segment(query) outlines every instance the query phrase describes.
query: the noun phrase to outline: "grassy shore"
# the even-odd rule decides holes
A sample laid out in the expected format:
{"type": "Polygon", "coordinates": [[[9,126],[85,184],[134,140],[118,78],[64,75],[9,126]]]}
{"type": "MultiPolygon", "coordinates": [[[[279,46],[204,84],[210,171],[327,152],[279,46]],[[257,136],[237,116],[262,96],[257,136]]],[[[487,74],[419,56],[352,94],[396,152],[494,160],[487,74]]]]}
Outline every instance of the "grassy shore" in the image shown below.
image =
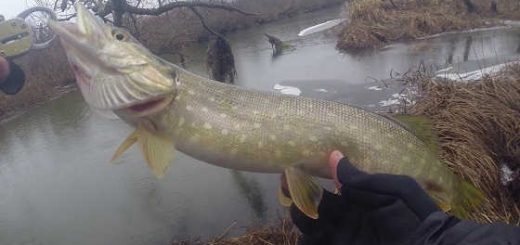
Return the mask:
{"type": "Polygon", "coordinates": [[[348,22],[340,33],[337,47],[342,50],[349,51],[355,51],[378,48],[395,41],[413,40],[419,38],[450,31],[458,31],[500,24],[500,20],[520,20],[520,1],[514,0],[500,0],[494,9],[492,0],[424,0],[420,1],[412,0],[348,0],[348,22]]]}
{"type": "Polygon", "coordinates": [[[411,113],[418,115],[423,115],[431,119],[440,141],[440,156],[455,172],[474,183],[481,190],[487,195],[487,201],[470,215],[472,219],[482,222],[489,222],[500,221],[520,226],[520,65],[511,65],[499,74],[485,77],[478,81],[466,83],[451,81],[443,81],[426,76],[410,76],[407,81],[420,86],[420,93],[418,103],[411,109],[411,113]],[[512,171],[509,181],[503,183],[504,167],[512,171]]]}

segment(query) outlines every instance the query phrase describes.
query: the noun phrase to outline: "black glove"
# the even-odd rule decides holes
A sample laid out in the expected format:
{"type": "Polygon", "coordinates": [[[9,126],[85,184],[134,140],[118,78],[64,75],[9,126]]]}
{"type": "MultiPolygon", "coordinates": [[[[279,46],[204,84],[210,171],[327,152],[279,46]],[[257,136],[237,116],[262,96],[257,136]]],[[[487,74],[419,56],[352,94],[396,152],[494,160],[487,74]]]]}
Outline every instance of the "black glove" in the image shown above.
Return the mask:
{"type": "Polygon", "coordinates": [[[431,214],[440,210],[433,201],[411,177],[383,174],[368,174],[357,169],[344,157],[337,166],[338,181],[342,184],[340,196],[325,191],[318,210],[320,219],[314,220],[301,213],[293,204],[291,208],[291,216],[293,221],[303,234],[301,244],[346,244],[353,245],[368,244],[372,245],[383,244],[405,244],[410,241],[419,225],[431,214]]]}
{"type": "Polygon", "coordinates": [[[8,76],[2,81],[0,81],[0,91],[8,95],[14,95],[21,91],[21,90],[24,86],[25,82],[25,74],[21,68],[13,62],[9,62],[10,66],[10,72],[8,76]]]}

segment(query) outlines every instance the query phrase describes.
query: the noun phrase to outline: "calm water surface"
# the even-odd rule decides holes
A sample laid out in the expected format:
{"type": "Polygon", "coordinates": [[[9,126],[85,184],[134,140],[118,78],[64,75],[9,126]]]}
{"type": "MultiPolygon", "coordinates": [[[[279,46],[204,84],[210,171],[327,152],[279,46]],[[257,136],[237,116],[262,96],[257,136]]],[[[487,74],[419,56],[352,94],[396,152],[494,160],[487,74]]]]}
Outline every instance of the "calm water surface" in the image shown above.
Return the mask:
{"type": "MultiPolygon", "coordinates": [[[[74,244],[168,244],[170,240],[194,237],[206,238],[221,234],[231,223],[237,222],[231,234],[240,233],[246,225],[272,221],[284,212],[276,202],[277,175],[236,172],[210,165],[179,153],[171,169],[162,180],[155,179],[143,161],[137,149],[133,148],[116,165],[107,163],[114,150],[131,131],[130,127],[118,120],[104,118],[90,111],[78,93],[71,93],[0,125],[0,244],[43,244],[47,245],[74,244]]],[[[302,38],[297,37],[298,31],[312,25],[338,17],[339,9],[329,9],[288,19],[230,35],[235,54],[238,74],[237,85],[256,89],[292,93],[347,102],[371,109],[378,109],[379,102],[392,96],[399,88],[373,90],[374,86],[382,85],[373,79],[388,79],[391,72],[404,72],[410,67],[421,63],[463,71],[491,65],[516,58],[520,41],[520,31],[514,28],[444,36],[410,44],[398,44],[387,47],[381,52],[359,55],[342,54],[336,51],[334,34],[319,33],[302,38]],[[270,46],[262,35],[267,32],[288,41],[294,48],[272,59],[270,46]]],[[[193,49],[188,55],[188,68],[198,73],[204,74],[203,54],[206,47],[200,46],[193,49]]]]}

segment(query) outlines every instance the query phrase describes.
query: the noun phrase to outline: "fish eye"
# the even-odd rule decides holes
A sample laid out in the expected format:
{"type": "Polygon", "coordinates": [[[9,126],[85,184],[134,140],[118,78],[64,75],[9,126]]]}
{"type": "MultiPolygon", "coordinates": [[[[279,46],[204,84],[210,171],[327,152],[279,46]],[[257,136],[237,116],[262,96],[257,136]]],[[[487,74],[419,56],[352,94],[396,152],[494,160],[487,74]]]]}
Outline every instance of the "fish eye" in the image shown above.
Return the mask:
{"type": "Polygon", "coordinates": [[[113,30],[112,32],[112,36],[119,41],[126,41],[128,39],[128,35],[125,33],[121,31],[117,30],[113,30]]]}

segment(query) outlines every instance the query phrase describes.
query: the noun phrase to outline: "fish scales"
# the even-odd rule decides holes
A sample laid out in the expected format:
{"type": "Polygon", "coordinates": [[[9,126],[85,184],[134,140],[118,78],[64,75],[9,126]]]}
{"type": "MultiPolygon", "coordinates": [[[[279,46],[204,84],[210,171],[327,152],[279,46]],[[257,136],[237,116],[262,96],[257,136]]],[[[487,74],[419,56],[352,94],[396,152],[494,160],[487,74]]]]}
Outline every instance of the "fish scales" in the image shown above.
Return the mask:
{"type": "Polygon", "coordinates": [[[329,154],[334,150],[339,150],[346,154],[354,165],[371,173],[403,174],[414,177],[445,210],[454,209],[462,214],[482,199],[482,194],[473,186],[455,176],[448,167],[439,160],[433,151],[410,131],[394,121],[382,116],[356,107],[329,101],[250,90],[231,85],[219,83],[194,74],[155,56],[123,30],[103,23],[78,2],[76,23],[58,23],[50,21],[49,25],[60,38],[79,85],[80,90],[87,103],[96,110],[112,111],[129,124],[135,126],[135,130],[122,143],[116,151],[112,159],[117,159],[130,147],[135,144],[139,145],[145,161],[157,177],[163,177],[174,158],[175,150],[179,150],[191,156],[212,164],[232,169],[283,174],[289,197],[280,188],[278,194],[281,205],[293,203],[307,216],[316,219],[323,190],[311,176],[331,178],[327,162],[329,154]]]}
{"type": "MultiPolygon", "coordinates": [[[[178,79],[178,93],[170,109],[169,113],[158,115],[159,125],[168,125],[164,129],[173,135],[176,140],[176,147],[186,153],[207,162],[234,169],[265,172],[282,172],[287,165],[301,164],[320,177],[328,177],[327,166],[327,156],[331,151],[338,149],[345,153],[359,168],[374,173],[389,173],[410,175],[418,179],[438,183],[439,170],[432,172],[434,156],[429,154],[425,144],[419,140],[408,130],[382,116],[354,107],[330,101],[241,89],[237,87],[214,82],[205,78],[187,72],[178,79]]],[[[443,188],[449,188],[451,183],[442,181],[443,188]]]]}

